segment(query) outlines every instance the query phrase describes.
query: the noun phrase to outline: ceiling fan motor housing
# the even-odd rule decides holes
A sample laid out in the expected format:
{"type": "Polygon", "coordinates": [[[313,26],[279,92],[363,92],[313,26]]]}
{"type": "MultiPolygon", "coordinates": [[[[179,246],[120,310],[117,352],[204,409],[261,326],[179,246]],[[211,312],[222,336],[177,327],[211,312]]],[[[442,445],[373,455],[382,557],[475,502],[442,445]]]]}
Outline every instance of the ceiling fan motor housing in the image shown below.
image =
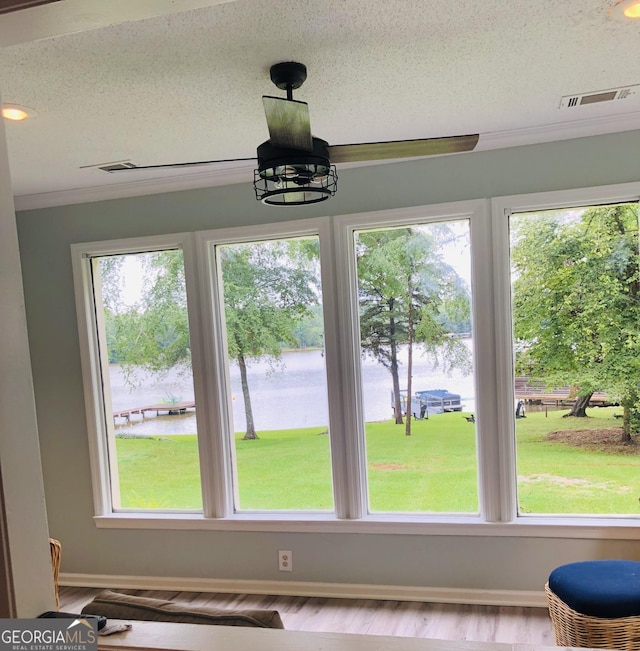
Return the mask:
{"type": "Polygon", "coordinates": [[[269,140],[263,143],[257,148],[258,168],[255,173],[254,186],[257,198],[268,205],[299,205],[324,201],[335,194],[337,187],[337,172],[330,162],[327,149],[328,143],[320,138],[313,138],[313,151],[304,151],[275,147],[269,140]]]}

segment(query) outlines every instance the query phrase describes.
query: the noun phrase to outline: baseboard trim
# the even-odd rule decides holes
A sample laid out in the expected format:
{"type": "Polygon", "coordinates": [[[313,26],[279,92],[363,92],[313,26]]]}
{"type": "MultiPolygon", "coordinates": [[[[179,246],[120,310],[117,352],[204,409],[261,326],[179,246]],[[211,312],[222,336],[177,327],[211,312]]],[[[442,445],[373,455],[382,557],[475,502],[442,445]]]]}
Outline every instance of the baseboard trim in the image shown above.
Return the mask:
{"type": "Polygon", "coordinates": [[[80,573],[60,573],[59,584],[63,586],[120,589],[161,590],[203,592],[211,592],[341,598],[368,599],[485,605],[531,607],[546,607],[546,599],[543,591],[496,590],[410,586],[400,586],[287,581],[235,580],[221,579],[84,574],[80,573]]]}

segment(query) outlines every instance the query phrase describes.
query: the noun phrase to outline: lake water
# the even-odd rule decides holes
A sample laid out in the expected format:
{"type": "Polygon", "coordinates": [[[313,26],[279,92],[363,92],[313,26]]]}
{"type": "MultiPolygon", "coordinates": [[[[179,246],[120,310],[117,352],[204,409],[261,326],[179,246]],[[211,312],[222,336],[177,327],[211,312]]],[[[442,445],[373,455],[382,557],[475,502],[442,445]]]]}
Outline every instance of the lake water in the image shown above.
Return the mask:
{"type": "MultiPolygon", "coordinates": [[[[252,363],[249,368],[249,386],[256,429],[261,430],[317,426],[326,427],[328,423],[328,412],[326,396],[325,360],[320,350],[285,352],[277,368],[271,369],[267,363],[262,361],[252,363]]],[[[147,375],[143,386],[130,392],[119,366],[112,366],[110,370],[113,411],[165,402],[170,398],[180,401],[194,400],[192,379],[173,372],[160,378],[147,375]]],[[[413,390],[445,389],[462,396],[463,411],[473,411],[475,407],[473,377],[456,370],[447,375],[414,350],[413,379],[413,390]]],[[[390,372],[373,360],[365,358],[362,362],[363,396],[366,421],[386,420],[392,417],[391,400],[392,382],[390,372]]],[[[175,434],[196,432],[195,413],[191,411],[179,416],[156,415],[149,413],[143,420],[135,416],[129,425],[121,424],[117,430],[141,434],[175,434]]],[[[245,430],[245,414],[238,367],[233,363],[230,368],[234,431],[245,430]]],[[[406,386],[406,365],[401,366],[401,386],[406,386]]],[[[466,345],[471,346],[471,340],[465,340],[466,345]]]]}

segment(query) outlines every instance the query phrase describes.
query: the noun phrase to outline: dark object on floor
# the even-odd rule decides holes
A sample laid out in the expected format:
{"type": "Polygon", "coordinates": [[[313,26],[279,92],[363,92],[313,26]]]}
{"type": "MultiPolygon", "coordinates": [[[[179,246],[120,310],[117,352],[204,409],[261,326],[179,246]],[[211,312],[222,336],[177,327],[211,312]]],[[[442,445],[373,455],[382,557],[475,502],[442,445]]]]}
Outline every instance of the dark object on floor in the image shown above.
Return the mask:
{"type": "Polygon", "coordinates": [[[463,416],[467,422],[475,423],[475,418],[474,414],[469,415],[471,416],[463,416]]]}
{"type": "Polygon", "coordinates": [[[74,619],[87,619],[96,620],[97,624],[97,629],[100,630],[104,628],[107,622],[106,617],[102,616],[86,614],[77,614],[59,611],[46,611],[38,616],[38,618],[51,618],[74,619]]]}
{"type": "Polygon", "coordinates": [[[640,651],[640,562],[621,560],[599,560],[572,563],[561,566],[552,571],[545,589],[557,645],[563,646],[616,649],[631,651],[640,651]]]}
{"type": "Polygon", "coordinates": [[[118,593],[110,590],[104,590],[82,609],[83,614],[95,614],[102,615],[110,619],[136,620],[249,627],[275,628],[283,629],[284,627],[278,611],[257,609],[237,610],[228,610],[189,604],[182,604],[160,599],[148,598],[118,593]]]}

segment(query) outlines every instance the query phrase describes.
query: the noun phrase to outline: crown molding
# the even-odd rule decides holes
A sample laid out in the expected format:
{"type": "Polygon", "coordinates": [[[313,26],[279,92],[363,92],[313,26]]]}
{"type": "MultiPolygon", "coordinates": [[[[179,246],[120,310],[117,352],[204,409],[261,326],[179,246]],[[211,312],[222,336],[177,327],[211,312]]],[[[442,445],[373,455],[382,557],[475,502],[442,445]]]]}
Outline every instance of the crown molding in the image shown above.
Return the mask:
{"type": "MultiPolygon", "coordinates": [[[[188,190],[251,182],[254,163],[225,167],[218,164],[186,173],[166,175],[161,178],[146,179],[105,185],[19,196],[14,197],[16,211],[21,211],[163,193],[175,191],[188,190]]],[[[479,142],[473,153],[478,152],[608,134],[640,129],[640,111],[614,116],[604,116],[575,121],[481,134],[479,142]]],[[[337,165],[340,169],[405,162],[409,159],[397,159],[390,161],[372,161],[337,165]]]]}
{"type": "Polygon", "coordinates": [[[586,119],[554,124],[529,127],[511,130],[481,134],[480,140],[474,151],[480,151],[513,147],[601,135],[640,129],[640,111],[625,114],[602,116],[586,119]]]}
{"type": "Polygon", "coordinates": [[[112,183],[108,185],[49,192],[14,197],[16,211],[28,210],[59,206],[149,195],[175,191],[188,190],[242,183],[247,183],[252,180],[254,163],[250,163],[250,169],[243,167],[237,167],[230,169],[210,168],[204,171],[176,174],[159,178],[130,181],[122,183],[112,183]]]}

